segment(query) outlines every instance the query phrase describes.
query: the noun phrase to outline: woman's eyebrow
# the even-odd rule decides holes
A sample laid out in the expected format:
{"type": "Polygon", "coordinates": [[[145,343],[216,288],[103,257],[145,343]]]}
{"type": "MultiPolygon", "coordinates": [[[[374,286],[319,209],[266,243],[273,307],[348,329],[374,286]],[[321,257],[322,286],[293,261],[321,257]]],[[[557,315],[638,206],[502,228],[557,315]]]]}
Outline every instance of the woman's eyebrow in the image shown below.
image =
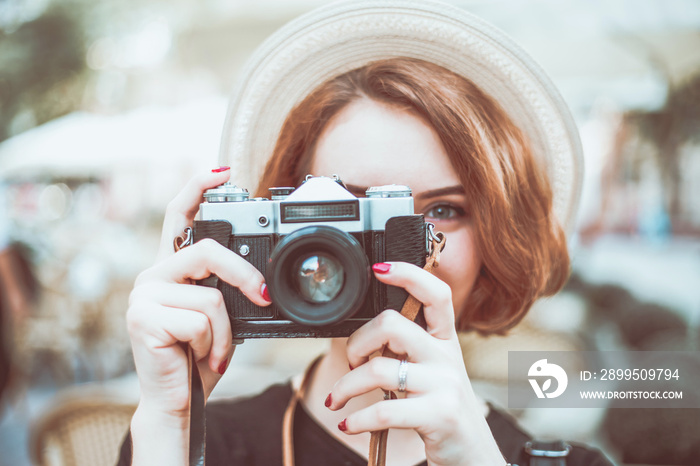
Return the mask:
{"type": "Polygon", "coordinates": [[[454,185],[456,186],[452,186],[426,191],[415,195],[416,199],[427,199],[442,196],[457,194],[465,194],[464,186],[458,185],[454,185]]]}

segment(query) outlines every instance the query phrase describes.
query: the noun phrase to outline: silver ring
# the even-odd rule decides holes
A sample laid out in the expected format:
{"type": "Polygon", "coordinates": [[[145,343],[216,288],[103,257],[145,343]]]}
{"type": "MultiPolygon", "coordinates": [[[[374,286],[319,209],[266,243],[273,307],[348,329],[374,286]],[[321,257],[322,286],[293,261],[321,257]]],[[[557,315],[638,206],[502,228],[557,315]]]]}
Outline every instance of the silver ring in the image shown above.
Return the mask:
{"type": "Polygon", "coordinates": [[[407,374],[408,368],[408,361],[404,359],[400,361],[399,367],[399,371],[398,375],[399,379],[398,388],[398,392],[402,393],[406,391],[407,374]]]}

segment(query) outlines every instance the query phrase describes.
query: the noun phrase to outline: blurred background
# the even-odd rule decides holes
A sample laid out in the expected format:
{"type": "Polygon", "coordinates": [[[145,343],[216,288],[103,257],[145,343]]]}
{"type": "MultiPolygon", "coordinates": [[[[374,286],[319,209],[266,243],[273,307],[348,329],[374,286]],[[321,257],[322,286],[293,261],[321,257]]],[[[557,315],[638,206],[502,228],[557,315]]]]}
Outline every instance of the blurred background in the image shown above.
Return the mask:
{"type": "MultiPolygon", "coordinates": [[[[290,19],[325,2],[313,0],[1,0],[0,5],[0,229],[1,379],[0,465],[51,464],[112,464],[94,459],[66,460],[60,443],[70,442],[70,431],[59,423],[79,401],[107,399],[127,407],[109,419],[75,420],[74,426],[106,425],[119,443],[138,392],[124,319],[128,296],[136,274],[153,263],[165,206],[195,170],[217,167],[218,144],[229,94],[247,57],[262,40],[290,19]]],[[[508,338],[462,335],[466,365],[478,391],[496,404],[506,407],[507,350],[649,350],[698,352],[700,332],[700,1],[688,0],[452,0],[511,34],[542,66],[562,92],[579,126],[586,157],[585,187],[573,256],[574,273],[564,292],[539,304],[508,338]]],[[[584,441],[599,446],[619,464],[698,464],[700,453],[700,416],[696,410],[648,410],[614,409],[555,411],[535,409],[512,412],[534,435],[584,441]]],[[[238,350],[216,396],[247,394],[301,370],[313,355],[324,350],[324,341],[248,341],[238,350]]],[[[698,360],[678,361],[690,376],[682,381],[688,393],[700,394],[698,360]]]]}

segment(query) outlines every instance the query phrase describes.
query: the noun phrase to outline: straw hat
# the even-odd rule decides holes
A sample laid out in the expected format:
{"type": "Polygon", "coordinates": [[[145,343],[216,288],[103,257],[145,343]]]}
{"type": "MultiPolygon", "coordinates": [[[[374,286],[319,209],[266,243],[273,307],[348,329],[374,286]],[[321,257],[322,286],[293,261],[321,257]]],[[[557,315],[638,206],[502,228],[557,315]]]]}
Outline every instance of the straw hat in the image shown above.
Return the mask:
{"type": "Polygon", "coordinates": [[[257,50],[244,71],[242,80],[231,100],[222,137],[219,163],[233,167],[232,180],[253,191],[272,152],[285,118],[292,108],[319,85],[331,78],[376,60],[397,57],[417,58],[440,65],[467,78],[500,103],[515,124],[528,134],[536,154],[547,169],[554,193],[554,210],[567,232],[572,232],[580,194],[583,165],[582,151],[576,127],[567,106],[550,80],[536,63],[503,32],[479,18],[455,6],[431,1],[343,1],[316,9],[292,21],[268,38],[257,50]]]}

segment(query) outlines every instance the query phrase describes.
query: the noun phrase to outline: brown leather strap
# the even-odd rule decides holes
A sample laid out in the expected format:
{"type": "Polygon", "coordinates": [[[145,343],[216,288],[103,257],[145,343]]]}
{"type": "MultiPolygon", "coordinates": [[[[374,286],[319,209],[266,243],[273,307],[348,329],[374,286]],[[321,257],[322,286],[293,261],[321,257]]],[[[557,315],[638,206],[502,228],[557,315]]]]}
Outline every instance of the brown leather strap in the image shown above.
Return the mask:
{"type": "Polygon", "coordinates": [[[190,381],[190,419],[189,452],[189,466],[204,466],[205,462],[205,450],[206,446],[205,441],[206,429],[205,406],[205,399],[202,381],[198,370],[197,365],[192,348],[188,344],[187,349],[189,365],[190,381]]]}
{"type": "MultiPolygon", "coordinates": [[[[386,461],[388,430],[384,430],[372,432],[370,442],[370,449],[368,461],[368,466],[385,466],[386,461]]],[[[445,245],[446,237],[441,233],[437,233],[437,239],[432,239],[432,251],[423,269],[433,274],[435,268],[439,267],[440,254],[445,245]]],[[[401,310],[402,315],[412,321],[414,321],[423,304],[413,296],[409,295],[404,304],[401,310]]],[[[382,352],[382,357],[389,357],[398,359],[399,356],[385,346],[382,352]]],[[[385,399],[397,399],[396,393],[389,391],[385,391],[385,399]]]]}
{"type": "Polygon", "coordinates": [[[298,389],[292,389],[292,396],[284,414],[283,420],[282,433],[283,466],[294,466],[295,462],[293,433],[294,415],[298,402],[304,398],[312,374],[318,364],[324,355],[320,355],[307,368],[304,374],[300,385],[298,389]]]}

